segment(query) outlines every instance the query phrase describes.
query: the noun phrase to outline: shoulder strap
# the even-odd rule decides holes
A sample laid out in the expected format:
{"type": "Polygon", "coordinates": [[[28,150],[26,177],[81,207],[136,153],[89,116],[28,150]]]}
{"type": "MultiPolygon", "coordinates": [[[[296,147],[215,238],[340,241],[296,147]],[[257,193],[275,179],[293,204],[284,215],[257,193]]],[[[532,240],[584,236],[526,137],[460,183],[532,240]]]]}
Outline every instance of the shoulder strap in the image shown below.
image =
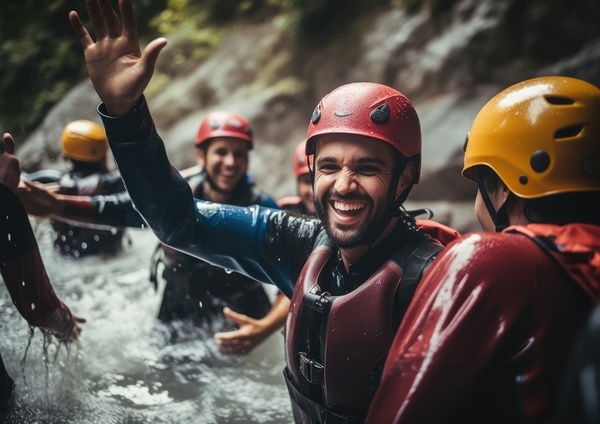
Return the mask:
{"type": "Polygon", "coordinates": [[[431,239],[427,238],[419,241],[417,245],[411,244],[401,249],[392,256],[392,259],[402,267],[402,280],[396,295],[396,300],[394,310],[394,328],[398,327],[411,302],[420,280],[423,275],[443,247],[431,239]]]}

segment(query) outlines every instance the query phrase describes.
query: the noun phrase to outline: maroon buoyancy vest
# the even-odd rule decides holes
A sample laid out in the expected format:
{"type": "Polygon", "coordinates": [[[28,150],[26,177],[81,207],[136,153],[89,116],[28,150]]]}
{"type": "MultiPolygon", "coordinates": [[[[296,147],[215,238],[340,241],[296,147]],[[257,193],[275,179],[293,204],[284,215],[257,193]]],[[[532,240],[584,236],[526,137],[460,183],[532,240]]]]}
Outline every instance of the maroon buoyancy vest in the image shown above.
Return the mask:
{"type": "MultiPolygon", "coordinates": [[[[380,372],[395,334],[394,309],[398,300],[396,294],[401,284],[403,272],[400,264],[410,257],[410,266],[416,265],[411,280],[415,287],[424,268],[441,249],[439,244],[429,241],[399,251],[388,260],[356,290],[342,296],[332,296],[321,291],[323,272],[332,255],[332,249],[326,245],[316,248],[308,259],[298,279],[292,298],[286,328],[286,378],[292,401],[296,423],[311,423],[311,415],[314,420],[324,422],[331,419],[346,423],[361,422],[366,414],[379,380],[380,372]]],[[[409,301],[415,288],[410,292],[409,301]]]]}

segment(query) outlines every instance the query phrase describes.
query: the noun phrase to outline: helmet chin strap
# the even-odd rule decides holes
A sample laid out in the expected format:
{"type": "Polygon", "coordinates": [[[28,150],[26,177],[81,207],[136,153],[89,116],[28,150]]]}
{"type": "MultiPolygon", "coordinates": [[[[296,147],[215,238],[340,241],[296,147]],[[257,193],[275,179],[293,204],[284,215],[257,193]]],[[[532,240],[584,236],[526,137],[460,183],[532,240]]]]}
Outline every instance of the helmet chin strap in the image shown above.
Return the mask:
{"type": "Polygon", "coordinates": [[[412,188],[414,181],[409,184],[397,198],[395,193],[399,182],[400,176],[408,164],[408,161],[401,165],[395,165],[392,177],[392,182],[390,185],[388,193],[388,201],[390,205],[377,225],[369,233],[370,235],[367,241],[370,249],[392,219],[401,215],[401,207],[412,188]]]}
{"type": "Polygon", "coordinates": [[[480,171],[476,167],[474,171],[478,188],[490,216],[495,226],[495,231],[500,232],[509,226],[509,222],[507,213],[506,208],[510,195],[507,198],[497,211],[496,211],[487,191],[484,184],[480,171]]]}

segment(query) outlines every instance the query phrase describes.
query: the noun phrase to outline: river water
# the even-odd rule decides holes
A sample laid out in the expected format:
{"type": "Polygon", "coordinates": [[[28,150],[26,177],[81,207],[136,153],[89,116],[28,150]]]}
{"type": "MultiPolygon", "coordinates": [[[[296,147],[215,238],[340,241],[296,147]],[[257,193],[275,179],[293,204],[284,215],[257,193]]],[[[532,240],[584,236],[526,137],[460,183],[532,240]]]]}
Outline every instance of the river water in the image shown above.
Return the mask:
{"type": "Polygon", "coordinates": [[[33,222],[34,229],[47,270],[56,291],[74,313],[87,319],[78,343],[68,346],[46,345],[42,333],[36,329],[32,337],[27,323],[16,310],[4,285],[0,285],[0,350],[8,370],[16,384],[16,406],[0,417],[1,423],[36,424],[80,423],[84,424],[159,423],[293,423],[290,403],[282,374],[284,363],[282,334],[278,332],[248,354],[239,356],[221,353],[212,338],[210,329],[196,327],[180,321],[168,326],[159,322],[156,318],[162,295],[160,284],[157,292],[149,281],[149,261],[157,240],[150,230],[128,229],[131,242],[119,256],[110,258],[88,257],[73,259],[60,256],[53,249],[51,228],[47,222],[33,222]]]}

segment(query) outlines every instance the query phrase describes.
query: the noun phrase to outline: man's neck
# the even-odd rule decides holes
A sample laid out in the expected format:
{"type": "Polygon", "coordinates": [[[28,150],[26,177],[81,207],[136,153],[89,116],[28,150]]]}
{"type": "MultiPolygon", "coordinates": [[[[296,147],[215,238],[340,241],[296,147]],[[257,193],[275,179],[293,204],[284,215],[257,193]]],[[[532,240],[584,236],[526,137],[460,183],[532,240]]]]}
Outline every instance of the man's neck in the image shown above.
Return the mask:
{"type": "Polygon", "coordinates": [[[231,198],[231,193],[224,193],[213,189],[212,185],[207,181],[204,184],[204,190],[206,199],[212,202],[219,203],[224,203],[224,204],[228,203],[231,198]]]}

